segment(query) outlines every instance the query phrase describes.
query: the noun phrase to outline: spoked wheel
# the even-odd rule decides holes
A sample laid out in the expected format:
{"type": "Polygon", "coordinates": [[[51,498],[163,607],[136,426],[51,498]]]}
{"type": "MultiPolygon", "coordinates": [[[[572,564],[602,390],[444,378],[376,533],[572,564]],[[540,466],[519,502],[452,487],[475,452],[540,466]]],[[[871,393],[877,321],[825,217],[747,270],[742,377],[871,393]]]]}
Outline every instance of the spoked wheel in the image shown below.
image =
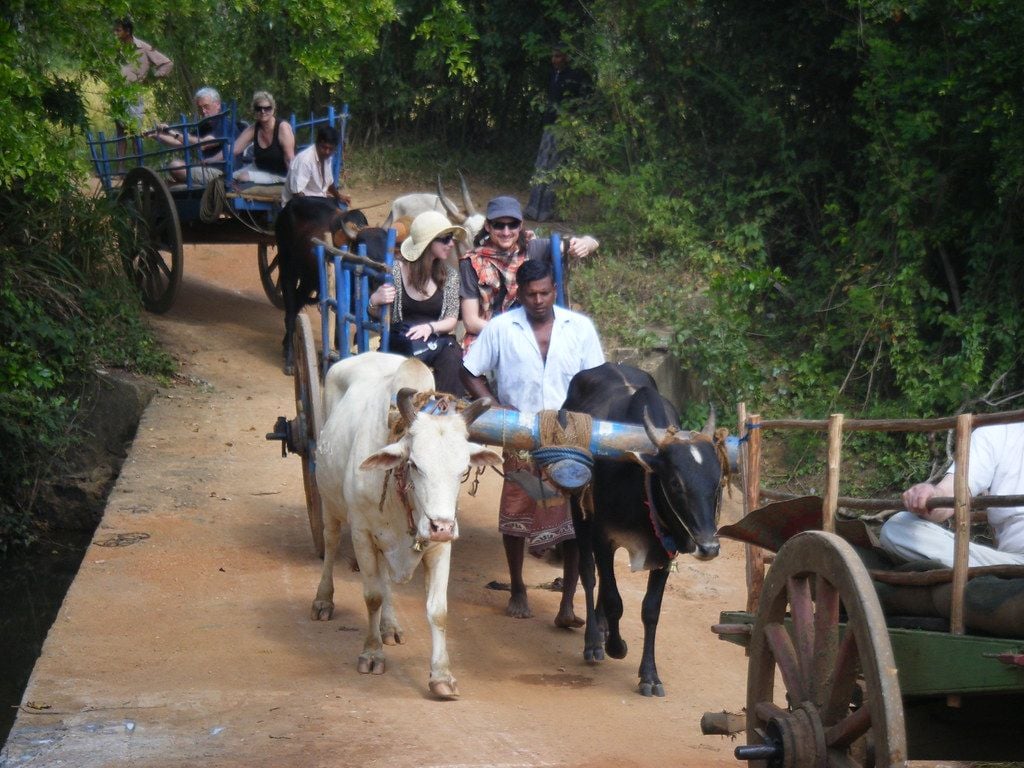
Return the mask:
{"type": "Polygon", "coordinates": [[[138,167],[131,170],[124,179],[118,199],[119,204],[128,209],[133,217],[135,239],[130,254],[124,258],[126,271],[142,294],[144,306],[151,312],[162,313],[171,308],[182,278],[183,270],[182,235],[176,206],[168,188],[159,175],[147,167],[138,167]]]}
{"type": "Polygon", "coordinates": [[[274,306],[280,310],[285,310],[284,301],[280,284],[281,276],[279,265],[277,247],[275,243],[268,243],[260,242],[258,246],[258,262],[260,279],[264,290],[267,297],[274,306]]]}
{"type": "Polygon", "coordinates": [[[294,380],[297,415],[296,422],[299,434],[295,436],[300,444],[305,448],[301,450],[303,479],[310,527],[316,554],[322,558],[324,554],[323,519],[321,501],[315,477],[318,438],[323,424],[323,416],[318,361],[311,325],[307,316],[301,313],[297,318],[294,343],[295,355],[295,369],[294,380]]]}
{"type": "Polygon", "coordinates": [[[837,535],[811,530],[793,537],[781,548],[766,577],[749,648],[747,703],[748,746],[736,748],[737,758],[753,760],[756,765],[785,768],[808,766],[905,766],[906,742],[902,701],[888,632],[872,582],[852,547],[837,535]],[[774,689],[777,678],[782,690],[774,689]]]}

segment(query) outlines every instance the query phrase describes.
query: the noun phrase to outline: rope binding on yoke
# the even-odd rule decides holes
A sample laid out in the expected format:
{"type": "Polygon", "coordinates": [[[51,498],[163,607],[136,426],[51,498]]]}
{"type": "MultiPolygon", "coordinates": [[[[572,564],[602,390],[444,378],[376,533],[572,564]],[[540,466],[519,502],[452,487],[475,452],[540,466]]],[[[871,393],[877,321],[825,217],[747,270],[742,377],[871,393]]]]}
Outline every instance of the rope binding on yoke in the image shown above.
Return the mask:
{"type": "Polygon", "coordinates": [[[558,411],[549,410],[539,413],[539,439],[542,446],[532,451],[532,457],[536,465],[551,483],[564,493],[577,493],[591,482],[594,460],[590,450],[593,422],[591,415],[562,410],[558,411]]]}

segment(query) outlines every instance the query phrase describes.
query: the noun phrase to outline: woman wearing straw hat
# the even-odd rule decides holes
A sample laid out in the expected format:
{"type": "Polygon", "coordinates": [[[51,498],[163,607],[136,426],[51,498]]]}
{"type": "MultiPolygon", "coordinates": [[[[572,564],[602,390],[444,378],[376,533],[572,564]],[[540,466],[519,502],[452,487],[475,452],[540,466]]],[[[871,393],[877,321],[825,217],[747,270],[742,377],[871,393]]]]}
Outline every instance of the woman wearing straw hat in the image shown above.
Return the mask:
{"type": "Polygon", "coordinates": [[[455,239],[464,240],[468,233],[464,228],[452,225],[443,213],[429,210],[417,216],[411,224],[409,237],[401,244],[401,255],[392,268],[394,285],[382,284],[369,296],[370,311],[376,314],[381,305],[392,304],[391,351],[419,358],[433,368],[437,390],[462,396],[465,391],[461,382],[462,352],[454,336],[460,308],[458,271],[449,260],[455,239]]]}

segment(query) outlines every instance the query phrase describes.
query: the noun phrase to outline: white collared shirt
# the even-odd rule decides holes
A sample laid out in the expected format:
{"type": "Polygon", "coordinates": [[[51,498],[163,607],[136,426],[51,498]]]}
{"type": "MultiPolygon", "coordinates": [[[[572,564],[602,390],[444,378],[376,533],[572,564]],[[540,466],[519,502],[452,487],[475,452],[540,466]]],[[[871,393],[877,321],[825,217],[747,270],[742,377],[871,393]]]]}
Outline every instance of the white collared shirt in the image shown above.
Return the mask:
{"type": "Polygon", "coordinates": [[[282,202],[287,203],[294,195],[301,194],[310,197],[330,197],[329,188],[334,182],[333,175],[333,156],[321,162],[316,154],[316,145],[313,144],[295,155],[290,165],[282,194],[282,202]]]}
{"type": "Polygon", "coordinates": [[[562,408],[570,381],[577,372],[601,365],[605,360],[596,329],[586,316],[555,306],[555,317],[546,361],[542,358],[536,338],[522,306],[499,315],[489,322],[470,348],[463,362],[467,370],[476,377],[494,371],[498,398],[501,403],[529,413],[562,408]]]}

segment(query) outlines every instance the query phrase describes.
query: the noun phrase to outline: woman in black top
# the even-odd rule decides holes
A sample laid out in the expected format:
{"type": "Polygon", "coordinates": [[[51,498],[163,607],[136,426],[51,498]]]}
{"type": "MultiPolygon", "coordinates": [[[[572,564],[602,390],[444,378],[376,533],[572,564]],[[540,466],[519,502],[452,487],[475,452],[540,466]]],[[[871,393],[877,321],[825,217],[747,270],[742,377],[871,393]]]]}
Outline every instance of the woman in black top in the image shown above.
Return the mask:
{"type": "Polygon", "coordinates": [[[460,377],[462,354],[454,335],[459,313],[459,275],[450,258],[455,238],[464,239],[467,233],[462,227],[453,226],[441,212],[429,211],[418,215],[411,224],[409,237],[401,244],[401,256],[392,267],[393,283],[379,286],[371,295],[369,301],[371,313],[377,313],[381,305],[392,304],[390,349],[394,352],[420,358],[434,369],[436,389],[462,397],[464,390],[460,377]]]}
{"type": "Polygon", "coordinates": [[[251,100],[255,122],[240,133],[235,142],[233,149],[236,156],[240,155],[251,142],[253,146],[254,162],[236,170],[232,178],[237,181],[261,184],[279,184],[284,182],[290,162],[295,154],[295,138],[290,122],[277,119],[275,115],[276,104],[272,95],[265,91],[257,91],[251,100]]]}

